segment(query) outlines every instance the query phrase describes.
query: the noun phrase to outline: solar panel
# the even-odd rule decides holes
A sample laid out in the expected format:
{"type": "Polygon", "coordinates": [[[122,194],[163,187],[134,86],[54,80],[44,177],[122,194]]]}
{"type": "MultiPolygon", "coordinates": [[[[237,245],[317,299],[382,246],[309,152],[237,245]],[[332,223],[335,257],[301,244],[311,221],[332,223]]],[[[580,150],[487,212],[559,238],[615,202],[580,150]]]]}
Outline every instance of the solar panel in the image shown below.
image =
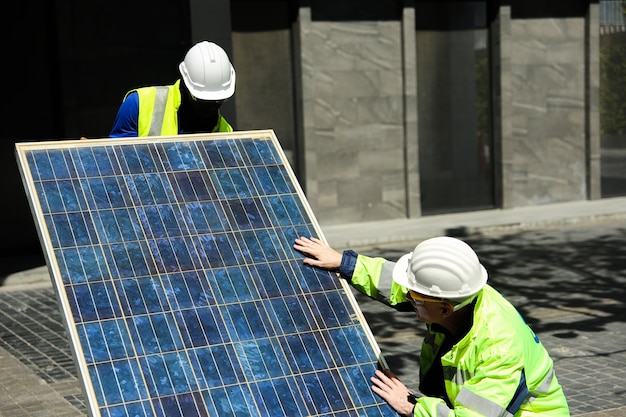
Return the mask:
{"type": "Polygon", "coordinates": [[[15,145],[21,173],[64,318],[91,415],[98,416],[396,416],[395,412],[370,390],[370,379],[382,358],[349,288],[333,274],[306,266],[292,246],[297,236],[323,236],[319,227],[272,130],[170,137],[21,143],[15,145]]]}

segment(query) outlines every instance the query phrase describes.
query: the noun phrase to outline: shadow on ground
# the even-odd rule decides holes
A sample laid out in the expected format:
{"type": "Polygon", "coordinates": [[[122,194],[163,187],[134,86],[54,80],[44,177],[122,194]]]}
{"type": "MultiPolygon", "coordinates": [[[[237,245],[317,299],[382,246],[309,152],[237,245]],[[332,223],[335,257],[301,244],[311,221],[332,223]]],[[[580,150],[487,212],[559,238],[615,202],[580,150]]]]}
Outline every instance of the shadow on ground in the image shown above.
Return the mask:
{"type": "Polygon", "coordinates": [[[466,239],[480,255],[482,261],[489,272],[491,284],[512,301],[537,333],[554,332],[564,338],[571,338],[582,332],[586,333],[606,330],[608,323],[624,321],[626,290],[626,253],[623,249],[626,243],[626,228],[621,227],[589,239],[582,230],[556,232],[534,232],[496,237],[481,237],[466,239]]]}

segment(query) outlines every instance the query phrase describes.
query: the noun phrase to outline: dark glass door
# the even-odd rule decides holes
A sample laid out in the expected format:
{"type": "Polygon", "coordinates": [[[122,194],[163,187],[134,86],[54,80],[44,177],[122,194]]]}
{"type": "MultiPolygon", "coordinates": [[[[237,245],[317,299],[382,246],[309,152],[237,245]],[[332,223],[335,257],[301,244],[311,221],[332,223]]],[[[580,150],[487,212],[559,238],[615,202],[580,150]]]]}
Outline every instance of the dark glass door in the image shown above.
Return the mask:
{"type": "Polygon", "coordinates": [[[494,181],[493,152],[490,116],[489,59],[487,20],[487,5],[485,1],[468,2],[452,1],[416,2],[416,30],[418,102],[418,125],[419,165],[422,211],[425,215],[439,213],[485,209],[494,207],[494,181]]]}

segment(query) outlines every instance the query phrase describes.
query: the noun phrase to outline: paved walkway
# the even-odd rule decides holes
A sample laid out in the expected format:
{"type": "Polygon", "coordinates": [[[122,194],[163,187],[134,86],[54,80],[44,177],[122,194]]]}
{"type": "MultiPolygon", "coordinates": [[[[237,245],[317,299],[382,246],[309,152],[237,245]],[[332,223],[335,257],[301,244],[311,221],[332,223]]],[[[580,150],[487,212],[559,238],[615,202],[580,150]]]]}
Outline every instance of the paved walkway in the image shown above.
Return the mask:
{"type": "Polygon", "coordinates": [[[579,224],[626,219],[626,198],[621,197],[591,201],[570,202],[503,210],[499,209],[427,216],[416,219],[403,219],[353,224],[329,225],[322,225],[324,235],[331,246],[338,248],[363,247],[406,242],[415,242],[425,238],[440,235],[460,237],[469,235],[495,233],[505,233],[568,226],[579,224]]]}
{"type": "MultiPolygon", "coordinates": [[[[568,203],[510,210],[496,210],[425,217],[420,219],[322,227],[327,240],[338,249],[352,247],[371,255],[395,258],[412,249],[418,240],[441,234],[462,236],[476,249],[491,274],[490,281],[519,308],[553,356],[558,376],[567,394],[572,415],[590,417],[626,417],[626,375],[624,371],[626,360],[626,309],[624,305],[626,292],[626,199],[618,198],[590,202],[568,203]]],[[[0,416],[84,416],[86,412],[50,279],[44,265],[7,276],[0,293],[0,416]]],[[[416,362],[424,326],[416,322],[412,313],[401,313],[357,294],[357,300],[390,367],[410,386],[418,380],[416,362]]]]}

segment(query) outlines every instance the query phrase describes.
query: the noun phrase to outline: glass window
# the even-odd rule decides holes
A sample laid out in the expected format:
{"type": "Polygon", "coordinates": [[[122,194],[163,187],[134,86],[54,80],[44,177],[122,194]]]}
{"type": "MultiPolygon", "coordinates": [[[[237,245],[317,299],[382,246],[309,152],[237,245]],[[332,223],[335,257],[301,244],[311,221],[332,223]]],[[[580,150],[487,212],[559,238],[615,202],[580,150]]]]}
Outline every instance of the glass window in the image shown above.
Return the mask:
{"type": "Polygon", "coordinates": [[[601,1],[600,1],[600,131],[601,155],[600,163],[601,169],[601,197],[622,196],[626,195],[626,1],[622,0],[612,1],[601,1]]]}

